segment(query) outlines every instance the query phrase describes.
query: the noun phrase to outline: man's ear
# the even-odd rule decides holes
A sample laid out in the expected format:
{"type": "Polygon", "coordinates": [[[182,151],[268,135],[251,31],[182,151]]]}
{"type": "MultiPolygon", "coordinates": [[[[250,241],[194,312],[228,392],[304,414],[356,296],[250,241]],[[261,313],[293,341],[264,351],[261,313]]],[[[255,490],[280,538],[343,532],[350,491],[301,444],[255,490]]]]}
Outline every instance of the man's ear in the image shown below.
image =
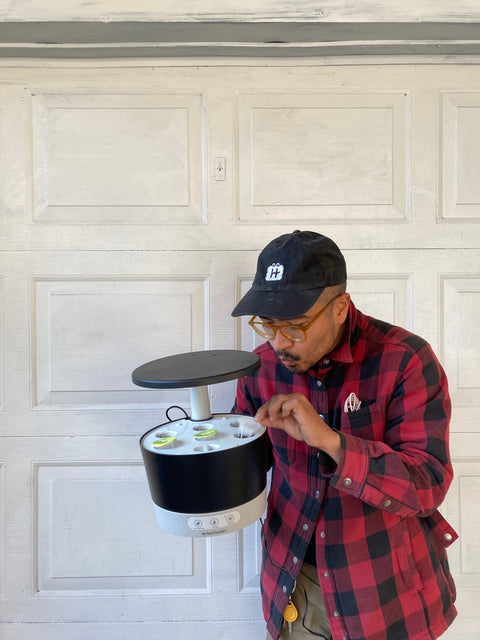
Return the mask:
{"type": "Polygon", "coordinates": [[[335,309],[335,313],[337,317],[338,322],[341,324],[345,323],[348,313],[350,302],[350,293],[344,293],[336,300],[335,309]]]}

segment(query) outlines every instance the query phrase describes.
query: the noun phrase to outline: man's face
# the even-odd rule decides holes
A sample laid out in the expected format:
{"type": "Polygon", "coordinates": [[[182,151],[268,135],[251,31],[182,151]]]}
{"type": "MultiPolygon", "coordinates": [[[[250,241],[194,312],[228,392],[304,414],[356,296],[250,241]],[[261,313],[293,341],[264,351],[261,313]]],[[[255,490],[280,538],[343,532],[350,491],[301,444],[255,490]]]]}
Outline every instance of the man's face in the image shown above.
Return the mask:
{"type": "MultiPolygon", "coordinates": [[[[345,293],[337,297],[334,301],[306,331],[306,340],[302,342],[295,342],[284,336],[281,332],[277,331],[275,337],[269,341],[277,356],[284,366],[290,371],[296,373],[303,373],[307,371],[321,359],[333,350],[341,340],[346,319],[348,314],[349,300],[349,294],[345,293]]],[[[303,315],[289,320],[272,318],[261,318],[273,326],[281,326],[287,324],[302,326],[307,325],[316,314],[331,301],[334,296],[327,288],[322,294],[314,305],[303,315]]]]}

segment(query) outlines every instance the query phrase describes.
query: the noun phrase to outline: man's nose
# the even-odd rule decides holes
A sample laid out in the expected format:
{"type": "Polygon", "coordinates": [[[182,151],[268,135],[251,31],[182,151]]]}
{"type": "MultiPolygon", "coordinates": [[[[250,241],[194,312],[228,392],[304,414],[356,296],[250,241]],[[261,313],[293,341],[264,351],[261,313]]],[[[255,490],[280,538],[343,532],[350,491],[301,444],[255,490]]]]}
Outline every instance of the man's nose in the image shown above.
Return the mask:
{"type": "Polygon", "coordinates": [[[274,338],[269,341],[274,350],[279,351],[286,350],[287,348],[291,348],[294,343],[295,342],[286,337],[282,334],[280,330],[277,330],[274,338]]]}

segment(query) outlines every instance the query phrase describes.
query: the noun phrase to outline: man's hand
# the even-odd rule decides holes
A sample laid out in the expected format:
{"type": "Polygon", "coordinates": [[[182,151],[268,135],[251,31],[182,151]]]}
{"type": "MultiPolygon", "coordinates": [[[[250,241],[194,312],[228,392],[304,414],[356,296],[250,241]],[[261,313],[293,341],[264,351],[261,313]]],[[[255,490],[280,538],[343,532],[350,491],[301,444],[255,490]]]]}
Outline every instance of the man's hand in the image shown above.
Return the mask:
{"type": "Polygon", "coordinates": [[[310,446],[317,448],[327,453],[335,462],[339,462],[341,454],[340,436],[326,424],[306,398],[300,394],[280,394],[273,397],[258,410],[255,416],[255,420],[267,428],[276,428],[282,430],[295,439],[306,442],[310,446]]]}

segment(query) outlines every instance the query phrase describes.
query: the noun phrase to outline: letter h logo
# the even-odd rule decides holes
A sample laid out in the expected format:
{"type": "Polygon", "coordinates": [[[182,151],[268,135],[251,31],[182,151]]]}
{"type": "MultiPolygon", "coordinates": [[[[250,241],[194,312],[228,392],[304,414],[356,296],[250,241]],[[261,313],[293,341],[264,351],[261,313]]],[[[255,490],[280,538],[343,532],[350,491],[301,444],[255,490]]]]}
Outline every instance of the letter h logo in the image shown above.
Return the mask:
{"type": "Polygon", "coordinates": [[[274,263],[267,268],[266,276],[265,277],[266,281],[278,281],[282,279],[284,271],[284,266],[279,263],[274,263]]]}

